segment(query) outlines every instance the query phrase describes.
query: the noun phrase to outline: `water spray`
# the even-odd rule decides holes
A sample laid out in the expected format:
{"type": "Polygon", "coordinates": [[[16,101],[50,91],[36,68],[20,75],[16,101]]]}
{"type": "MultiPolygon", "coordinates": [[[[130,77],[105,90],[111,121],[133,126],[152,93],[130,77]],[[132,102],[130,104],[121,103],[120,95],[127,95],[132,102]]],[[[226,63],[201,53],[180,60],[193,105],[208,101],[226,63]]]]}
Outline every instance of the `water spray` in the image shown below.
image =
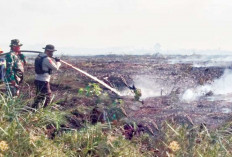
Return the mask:
{"type": "Polygon", "coordinates": [[[124,84],[134,93],[134,97],[136,101],[139,101],[141,96],[142,96],[142,94],[141,89],[136,88],[134,84],[131,86],[129,86],[125,79],[125,77],[124,79],[121,75],[121,78],[124,84]]]}
{"type": "Polygon", "coordinates": [[[67,65],[83,74],[88,77],[96,81],[107,88],[115,93],[120,96],[122,96],[120,92],[113,88],[109,86],[109,85],[102,81],[97,78],[98,77],[93,76],[86,72],[68,63],[62,60],[60,60],[61,62],[67,65]]]}

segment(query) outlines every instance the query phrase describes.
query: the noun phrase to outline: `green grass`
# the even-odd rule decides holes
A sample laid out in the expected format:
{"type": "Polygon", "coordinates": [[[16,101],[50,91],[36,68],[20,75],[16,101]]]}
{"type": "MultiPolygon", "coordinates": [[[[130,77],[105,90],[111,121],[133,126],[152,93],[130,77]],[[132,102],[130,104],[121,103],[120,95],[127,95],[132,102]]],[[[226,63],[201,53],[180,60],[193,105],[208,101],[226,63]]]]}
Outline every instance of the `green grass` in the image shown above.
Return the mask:
{"type": "MultiPolygon", "coordinates": [[[[121,115],[117,107],[123,107],[123,102],[120,100],[111,100],[112,104],[106,106],[102,106],[101,102],[105,99],[109,102],[109,97],[106,98],[101,95],[97,105],[99,108],[103,107],[111,116],[115,114],[118,121],[118,125],[113,125],[110,118],[104,123],[97,123],[92,126],[86,117],[82,123],[82,127],[77,129],[73,128],[68,128],[62,127],[68,125],[67,117],[71,115],[74,110],[81,114],[90,113],[88,106],[80,106],[71,110],[60,110],[56,104],[52,104],[47,108],[34,111],[27,105],[33,100],[22,97],[14,99],[7,98],[5,95],[0,95],[0,156],[19,157],[28,157],[52,156],[57,157],[84,156],[98,156],[117,157],[121,156],[126,157],[156,156],[205,157],[228,157],[232,156],[232,120],[216,130],[212,131],[208,130],[204,125],[200,126],[192,126],[185,124],[178,124],[172,121],[166,121],[160,126],[157,136],[152,136],[146,132],[136,135],[130,140],[125,139],[123,128],[124,123],[120,121],[121,115]],[[1,144],[3,140],[7,145],[9,149],[5,149],[1,144]]],[[[91,88],[95,90],[95,96],[99,89],[95,86],[91,86],[86,93],[91,93],[91,88]]],[[[83,97],[90,97],[90,95],[86,95],[82,93],[83,97]]]]}
{"type": "Polygon", "coordinates": [[[5,141],[10,149],[2,151],[0,145],[0,153],[6,156],[90,156],[103,155],[108,156],[127,155],[131,153],[137,154],[141,156],[138,150],[130,144],[130,141],[125,140],[121,133],[114,137],[108,124],[102,124],[98,123],[95,125],[89,125],[88,123],[80,130],[69,129],[61,131],[61,125],[67,123],[66,118],[65,118],[69,113],[58,110],[52,106],[44,109],[40,109],[34,112],[29,107],[25,107],[26,105],[21,98],[13,99],[9,99],[1,95],[0,108],[0,142],[5,141]],[[52,131],[55,133],[55,137],[51,138],[49,132],[52,131]]]}

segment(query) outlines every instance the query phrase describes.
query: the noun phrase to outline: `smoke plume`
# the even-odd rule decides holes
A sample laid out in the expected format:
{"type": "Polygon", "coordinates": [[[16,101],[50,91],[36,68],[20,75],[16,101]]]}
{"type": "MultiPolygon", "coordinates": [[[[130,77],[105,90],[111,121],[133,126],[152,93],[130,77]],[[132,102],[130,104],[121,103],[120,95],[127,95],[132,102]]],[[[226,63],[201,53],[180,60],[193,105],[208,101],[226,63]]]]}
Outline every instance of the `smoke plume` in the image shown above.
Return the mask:
{"type": "Polygon", "coordinates": [[[225,73],[218,79],[216,79],[210,84],[206,84],[202,86],[197,86],[199,87],[189,89],[185,91],[183,95],[181,97],[182,100],[185,101],[189,102],[190,101],[195,101],[202,97],[206,95],[207,93],[212,92],[214,96],[222,95],[220,96],[222,97],[226,97],[224,96],[228,95],[232,93],[232,71],[231,69],[227,69],[223,72],[225,73]]]}

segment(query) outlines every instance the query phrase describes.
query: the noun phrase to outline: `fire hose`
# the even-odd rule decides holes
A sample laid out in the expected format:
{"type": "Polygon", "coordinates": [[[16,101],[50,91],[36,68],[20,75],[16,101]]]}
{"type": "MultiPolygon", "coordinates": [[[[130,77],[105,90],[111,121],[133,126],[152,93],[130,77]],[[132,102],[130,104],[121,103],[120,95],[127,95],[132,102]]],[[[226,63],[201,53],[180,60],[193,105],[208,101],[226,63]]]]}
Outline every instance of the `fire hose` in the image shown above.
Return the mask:
{"type": "MultiPolygon", "coordinates": [[[[96,77],[76,67],[71,64],[66,62],[67,61],[61,60],[59,61],[61,62],[72,68],[88,77],[96,81],[107,88],[108,89],[110,90],[119,96],[122,96],[120,92],[114,88],[111,87],[107,84],[101,80],[100,80],[96,77]]],[[[44,52],[36,51],[26,50],[22,50],[19,52],[23,52],[38,53],[42,53],[44,52]]],[[[0,56],[5,55],[10,53],[12,52],[8,52],[6,53],[0,54],[0,56]]],[[[52,58],[54,59],[53,56],[52,58]]]]}
{"type": "Polygon", "coordinates": [[[67,65],[83,74],[88,77],[96,81],[107,88],[115,93],[120,96],[122,96],[120,92],[113,88],[109,86],[109,85],[102,81],[97,78],[98,77],[93,76],[86,72],[68,63],[62,60],[60,60],[61,62],[67,65]]]}

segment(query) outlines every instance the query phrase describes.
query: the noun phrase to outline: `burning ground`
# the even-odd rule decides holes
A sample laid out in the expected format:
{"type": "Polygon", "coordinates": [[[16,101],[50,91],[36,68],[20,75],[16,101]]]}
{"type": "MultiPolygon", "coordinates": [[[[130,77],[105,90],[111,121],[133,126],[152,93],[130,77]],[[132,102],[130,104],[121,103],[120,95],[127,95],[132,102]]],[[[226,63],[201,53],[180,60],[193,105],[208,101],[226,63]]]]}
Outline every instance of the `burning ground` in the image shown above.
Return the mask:
{"type": "MultiPolygon", "coordinates": [[[[152,154],[147,156],[168,156],[164,153],[170,152],[168,146],[163,142],[169,143],[178,138],[167,132],[167,127],[179,137],[181,131],[179,125],[191,130],[185,136],[181,136],[181,141],[186,138],[187,141],[193,137],[197,144],[205,139],[201,134],[202,128],[213,130],[219,129],[231,120],[232,107],[230,98],[232,91],[229,87],[232,73],[228,65],[221,61],[213,66],[214,61],[209,63],[205,64],[207,57],[203,57],[204,60],[197,60],[196,57],[203,58],[200,56],[164,56],[160,55],[148,56],[127,56],[107,55],[109,56],[67,57],[63,56],[62,59],[87,72],[103,81],[112,87],[120,91],[123,96],[119,96],[85,76],[63,64],[59,72],[54,72],[51,86],[54,96],[52,110],[69,113],[65,115],[67,122],[61,124],[59,131],[55,126],[47,125],[45,131],[49,138],[53,139],[66,130],[73,129],[78,130],[86,127],[86,123],[98,124],[99,123],[106,124],[110,127],[115,126],[118,130],[110,130],[115,134],[121,132],[126,138],[132,141],[138,137],[144,137],[143,133],[149,134],[149,140],[143,143],[139,151],[141,153],[143,149],[152,154]],[[142,95],[139,101],[135,100],[133,93],[126,85],[135,87],[141,90],[142,95]],[[159,141],[164,144],[155,145],[159,141]],[[165,140],[165,134],[169,136],[165,140]],[[154,145],[158,149],[153,149],[154,145]]],[[[22,95],[23,99],[31,99],[26,103],[29,107],[33,101],[34,93],[34,70],[33,65],[26,66],[25,81],[22,87],[22,95]]],[[[186,151],[197,148],[193,145],[188,147],[186,151]]],[[[182,148],[189,144],[183,143],[182,148]]],[[[232,150],[226,150],[227,153],[232,150]]]]}
{"type": "MultiPolygon", "coordinates": [[[[206,67],[195,67],[190,63],[181,63],[169,64],[169,58],[159,58],[152,56],[97,56],[95,57],[77,57],[69,62],[71,63],[104,81],[124,94],[122,98],[125,102],[125,109],[128,114],[128,118],[137,120],[154,121],[159,124],[161,121],[171,117],[181,120],[182,119],[191,119],[191,123],[198,124],[204,123],[209,126],[215,127],[228,119],[232,108],[229,102],[225,100],[216,98],[221,94],[221,97],[226,96],[221,93],[216,93],[216,89],[200,90],[191,91],[189,94],[188,91],[203,87],[206,85],[211,86],[224,75],[225,67],[216,66],[206,67]],[[142,102],[137,102],[133,100],[132,94],[122,81],[121,76],[131,85],[133,84],[138,88],[142,90],[142,102]],[[199,96],[194,96],[195,93],[199,96]]],[[[71,80],[67,81],[68,76],[62,80],[65,84],[73,89],[77,89],[86,85],[87,84],[80,81],[93,82],[87,79],[79,73],[67,68],[63,67],[60,73],[73,76],[76,80],[71,80]]],[[[59,93],[58,89],[55,93],[59,93]]]]}
{"type": "MultiPolygon", "coordinates": [[[[71,63],[77,67],[104,81],[112,87],[118,89],[123,95],[123,97],[119,97],[102,86],[103,90],[108,92],[111,97],[123,100],[123,106],[127,114],[128,120],[134,120],[139,123],[149,122],[154,121],[158,126],[163,121],[170,118],[180,122],[183,121],[194,124],[204,124],[210,127],[214,128],[222,123],[227,121],[230,117],[232,109],[231,102],[229,101],[232,91],[224,92],[217,92],[220,90],[228,90],[223,87],[229,85],[230,80],[224,80],[230,78],[230,70],[225,71],[228,67],[218,65],[214,66],[196,67],[193,65],[204,63],[206,59],[198,61],[194,55],[191,63],[191,56],[165,56],[127,56],[107,55],[109,56],[79,57],[63,57],[63,59],[71,63]],[[134,101],[133,94],[125,85],[122,80],[122,76],[130,86],[135,85],[135,87],[141,89],[142,93],[141,101],[134,101]]],[[[79,97],[75,97],[78,93],[79,88],[85,88],[90,83],[95,82],[76,71],[64,65],[63,65],[60,71],[54,74],[53,84],[52,89],[55,95],[54,99],[63,98],[62,100],[68,100],[67,96],[74,95],[74,97],[70,102],[62,101],[63,108],[79,105],[87,105],[92,104],[92,106],[96,105],[95,98],[88,98],[88,100],[83,100],[79,97]]],[[[33,68],[28,67],[27,73],[33,73],[33,68]]],[[[104,104],[109,103],[107,100],[104,104]]]]}

